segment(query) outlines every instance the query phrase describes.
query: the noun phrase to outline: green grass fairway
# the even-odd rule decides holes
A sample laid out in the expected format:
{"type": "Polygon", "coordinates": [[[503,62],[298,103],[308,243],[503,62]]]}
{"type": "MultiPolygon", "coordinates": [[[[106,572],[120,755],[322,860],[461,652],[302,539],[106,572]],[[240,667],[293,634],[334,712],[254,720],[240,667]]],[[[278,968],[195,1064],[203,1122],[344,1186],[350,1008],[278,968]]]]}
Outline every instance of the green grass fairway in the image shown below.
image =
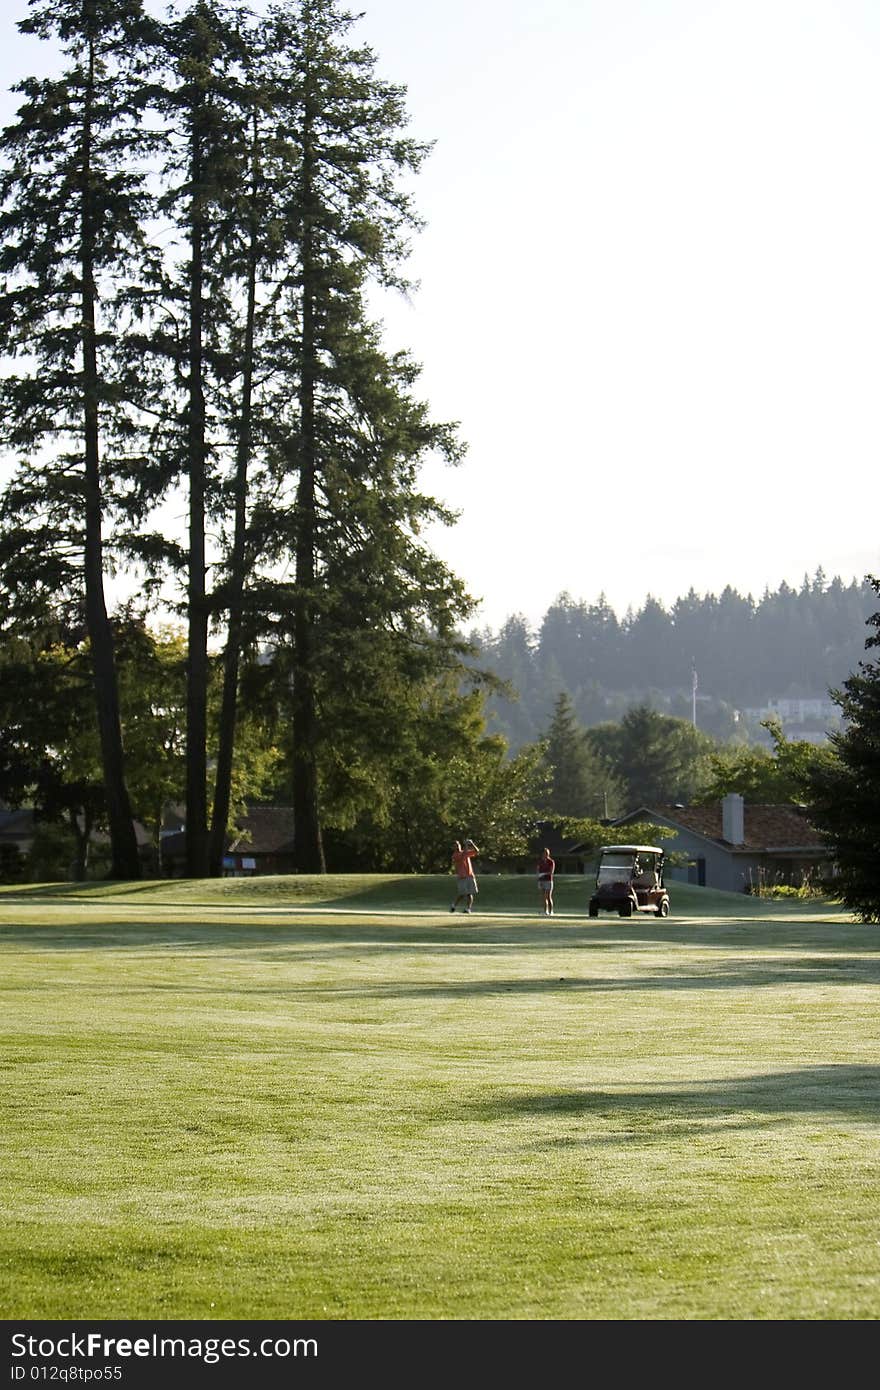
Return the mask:
{"type": "Polygon", "coordinates": [[[770,903],[673,884],[670,918],[586,917],[589,881],[560,879],[555,919],[543,918],[537,888],[528,876],[483,878],[474,916],[450,915],[451,878],[376,876],[41,886],[0,889],[2,1104],[0,1187],[0,1318],[9,1319],[396,1319],[443,1320],[876,1319],[880,1313],[880,933],[830,906],[770,903]]]}

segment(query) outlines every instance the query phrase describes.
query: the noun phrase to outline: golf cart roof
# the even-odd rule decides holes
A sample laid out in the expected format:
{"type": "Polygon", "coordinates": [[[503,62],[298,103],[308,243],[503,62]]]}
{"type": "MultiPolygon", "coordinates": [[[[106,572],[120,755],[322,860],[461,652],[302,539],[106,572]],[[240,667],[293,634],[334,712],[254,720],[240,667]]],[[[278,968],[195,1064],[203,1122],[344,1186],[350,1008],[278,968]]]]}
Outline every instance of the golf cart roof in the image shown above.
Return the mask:
{"type": "Polygon", "coordinates": [[[664,854],[663,849],[657,846],[647,845],[609,845],[601,847],[600,854],[613,853],[645,853],[664,854]]]}

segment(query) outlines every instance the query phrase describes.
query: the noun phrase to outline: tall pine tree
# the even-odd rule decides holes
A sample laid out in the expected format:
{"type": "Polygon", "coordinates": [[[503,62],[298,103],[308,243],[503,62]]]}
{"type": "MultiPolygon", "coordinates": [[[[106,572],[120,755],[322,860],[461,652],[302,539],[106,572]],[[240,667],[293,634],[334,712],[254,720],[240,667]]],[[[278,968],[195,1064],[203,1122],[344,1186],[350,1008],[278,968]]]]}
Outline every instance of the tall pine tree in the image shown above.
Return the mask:
{"type": "Polygon", "coordinates": [[[465,647],[456,630],[474,607],[460,583],[419,539],[425,523],[450,516],[418,487],[418,465],[432,451],[454,461],[460,452],[451,427],[431,421],[426,407],[413,393],[419,370],[405,353],[388,353],[365,305],[368,285],[402,288],[408,236],[418,225],[403,178],[419,169],[427,148],[405,136],[404,91],[377,79],[373,52],[349,44],[352,19],[332,0],[300,0],[267,13],[264,79],[272,93],[273,141],[297,173],[273,207],[288,264],[279,274],[273,347],[263,350],[261,362],[274,403],[265,446],[278,483],[275,504],[265,515],[260,558],[293,565],[290,581],[276,584],[274,639],[289,688],[291,779],[298,870],[323,872],[321,757],[335,739],[359,737],[354,725],[393,731],[394,682],[454,664],[465,647]],[[374,718],[364,718],[364,708],[373,704],[374,718]]]}
{"type": "MultiPolygon", "coordinates": [[[[222,463],[231,443],[230,412],[224,401],[233,387],[229,365],[238,314],[233,302],[239,285],[239,265],[228,253],[240,236],[239,189],[247,173],[245,138],[250,102],[246,77],[249,31],[239,9],[209,0],[200,0],[163,27],[165,90],[157,104],[165,119],[168,155],[163,171],[164,188],[159,207],[178,229],[180,260],[164,266],[162,293],[169,322],[180,327],[157,335],[151,345],[171,366],[163,395],[169,477],[181,480],[189,501],[183,562],[186,577],[187,671],[186,847],[188,876],[205,877],[210,867],[208,812],[208,688],[210,679],[209,632],[213,605],[209,571],[220,559],[209,546],[209,528],[214,522],[222,531],[230,494],[222,463]]],[[[248,443],[247,422],[240,424],[234,470],[240,479],[246,471],[248,443]]],[[[240,518],[242,483],[232,481],[232,509],[240,518]]],[[[225,744],[221,784],[228,788],[232,753],[225,744]]],[[[240,403],[247,405],[248,376],[240,403]]],[[[224,833],[228,798],[222,812],[224,833]]],[[[240,574],[243,556],[234,561],[240,574]]]]}
{"type": "Polygon", "coordinates": [[[553,717],[545,735],[546,760],[550,774],[549,814],[554,817],[602,819],[623,812],[623,787],[604,758],[595,751],[577,720],[569,696],[561,691],[556,700],[553,717]]]}
{"type": "Polygon", "coordinates": [[[112,849],[111,877],[139,878],[140,866],[126,781],[112,632],[105,591],[108,516],[123,516],[141,487],[136,480],[143,383],[126,350],[126,327],[137,322],[151,254],[142,228],[150,206],[143,157],[151,142],[141,127],[146,96],[142,57],[148,26],[139,0],[47,0],[34,4],[20,29],[58,43],[65,67],[58,78],[24,80],[18,87],[24,98],[15,123],[3,131],[0,230],[0,351],[17,362],[0,387],[3,444],[20,458],[18,471],[5,492],[0,515],[3,578],[15,604],[24,584],[36,584],[82,602],[90,643],[93,685],[112,849]]]}

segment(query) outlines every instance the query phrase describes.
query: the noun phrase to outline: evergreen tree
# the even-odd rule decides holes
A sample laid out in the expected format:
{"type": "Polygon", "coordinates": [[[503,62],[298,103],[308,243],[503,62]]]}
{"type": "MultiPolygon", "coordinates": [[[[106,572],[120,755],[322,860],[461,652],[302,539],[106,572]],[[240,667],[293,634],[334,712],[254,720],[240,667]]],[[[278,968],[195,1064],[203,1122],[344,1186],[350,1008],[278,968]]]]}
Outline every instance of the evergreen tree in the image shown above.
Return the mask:
{"type": "Polygon", "coordinates": [[[623,673],[623,685],[629,689],[663,688],[679,682],[680,678],[672,644],[672,624],[669,614],[655,598],[649,595],[640,611],[627,625],[625,640],[626,658],[623,673]]]}
{"type": "Polygon", "coordinates": [[[545,756],[550,778],[548,790],[548,816],[601,819],[621,813],[624,809],[622,784],[612,773],[606,760],[598,754],[577,722],[570,698],[563,692],[557,697],[552,720],[544,737],[545,756]]]}
{"type": "MultiPolygon", "coordinates": [[[[264,586],[260,599],[273,615],[278,668],[287,672],[292,728],[290,751],[297,868],[322,872],[321,763],[339,729],[340,691],[370,704],[381,650],[390,659],[398,690],[407,672],[457,663],[467,647],[457,633],[474,606],[461,585],[418,538],[426,522],[453,519],[417,486],[418,465],[431,451],[454,462],[461,454],[451,427],[431,422],[425,405],[412,395],[419,370],[405,353],[387,353],[364,305],[369,283],[400,288],[408,235],[418,224],[402,179],[420,167],[427,148],[406,137],[403,91],[376,78],[374,54],[346,42],[352,19],[332,0],[300,0],[268,11],[265,47],[276,139],[284,141],[294,177],[274,208],[289,261],[280,275],[274,352],[263,364],[273,373],[276,407],[267,447],[278,490],[263,540],[265,558],[293,559],[292,582],[264,586]]],[[[384,727],[393,727],[394,704],[385,700],[384,727]]]]}
{"type": "Polygon", "coordinates": [[[621,629],[603,594],[594,606],[576,602],[564,591],[550,607],[541,623],[537,658],[545,689],[548,684],[548,671],[557,670],[562,684],[575,699],[581,690],[590,689],[598,680],[608,689],[616,688],[620,680],[622,654],[621,629]]]}
{"type": "Polygon", "coordinates": [[[238,281],[243,309],[240,327],[232,332],[234,372],[230,374],[226,399],[235,403],[230,432],[234,441],[234,461],[230,487],[232,519],[218,580],[212,606],[215,622],[224,608],[229,615],[222,661],[223,680],[215,772],[209,863],[211,875],[220,875],[231,807],[241,662],[247,639],[246,592],[252,545],[250,518],[253,511],[251,472],[258,426],[255,382],[259,363],[258,340],[263,318],[259,302],[260,270],[271,266],[277,253],[272,235],[263,229],[272,226],[270,181],[266,178],[262,105],[252,73],[256,63],[245,58],[247,116],[243,126],[246,175],[236,208],[236,233],[231,240],[228,274],[238,281]]]}
{"type": "Polygon", "coordinates": [[[716,601],[712,638],[713,658],[711,672],[705,672],[704,688],[730,692],[730,697],[736,704],[761,705],[776,691],[777,683],[773,671],[774,653],[767,650],[758,616],[758,606],[751,594],[744,596],[728,584],[716,601]]]}
{"type": "Polygon", "coordinates": [[[715,746],[713,741],[686,721],[659,714],[643,705],[628,711],[618,725],[606,724],[587,731],[588,740],[607,761],[625,785],[629,809],[673,802],[687,802],[699,794],[708,777],[708,758],[715,746]]]}
{"type": "MultiPolygon", "coordinates": [[[[240,29],[238,11],[213,0],[199,0],[163,28],[164,93],[157,104],[166,121],[167,154],[161,210],[177,227],[183,243],[180,264],[163,266],[162,295],[169,318],[178,330],[155,336],[152,347],[167,355],[172,372],[165,382],[164,403],[169,480],[181,477],[187,490],[188,512],[185,553],[187,645],[186,824],[187,874],[198,877],[208,874],[208,690],[210,678],[208,648],[210,618],[208,520],[223,517],[226,500],[220,463],[228,438],[217,402],[230,385],[224,366],[229,354],[235,269],[228,257],[229,242],[239,229],[235,214],[238,190],[247,173],[244,145],[250,94],[242,73],[248,38],[240,29]]],[[[247,425],[243,425],[243,448],[247,448],[247,425]]],[[[224,787],[229,777],[224,763],[224,787]]]]}
{"type": "MultiPolygon", "coordinates": [[[[880,923],[880,876],[877,871],[880,854],[880,665],[875,661],[860,661],[857,670],[831,695],[842,711],[844,727],[829,736],[835,759],[811,766],[808,772],[808,804],[812,822],[826,837],[834,852],[837,871],[833,888],[845,905],[865,923],[880,923]]],[[[873,613],[867,623],[875,630],[865,641],[865,649],[880,647],[880,612],[873,613]]],[[[868,576],[868,582],[876,595],[880,593],[880,580],[868,576]]]]}
{"type": "Polygon", "coordinates": [[[24,586],[37,585],[45,595],[60,591],[83,605],[88,631],[112,853],[111,877],[138,878],[140,867],[125,776],[117,674],[105,594],[107,516],[137,512],[138,407],[144,405],[143,383],[125,350],[126,327],[137,320],[150,258],[142,226],[150,206],[142,155],[151,145],[141,126],[146,96],[142,60],[147,26],[138,0],[35,0],[21,30],[59,43],[67,66],[56,80],[25,79],[17,88],[25,98],[15,123],[4,131],[0,143],[7,162],[0,184],[0,275],[0,351],[18,362],[0,386],[3,443],[20,457],[19,470],[5,491],[0,515],[2,580],[15,603],[24,586]]]}
{"type": "Polygon", "coordinates": [[[537,693],[542,683],[538,670],[532,634],[523,615],[515,614],[506,620],[496,636],[489,631],[473,632],[470,639],[481,669],[490,671],[501,684],[488,698],[486,708],[487,727],[492,732],[500,733],[513,751],[535,740],[538,723],[535,703],[540,697],[537,693]]]}

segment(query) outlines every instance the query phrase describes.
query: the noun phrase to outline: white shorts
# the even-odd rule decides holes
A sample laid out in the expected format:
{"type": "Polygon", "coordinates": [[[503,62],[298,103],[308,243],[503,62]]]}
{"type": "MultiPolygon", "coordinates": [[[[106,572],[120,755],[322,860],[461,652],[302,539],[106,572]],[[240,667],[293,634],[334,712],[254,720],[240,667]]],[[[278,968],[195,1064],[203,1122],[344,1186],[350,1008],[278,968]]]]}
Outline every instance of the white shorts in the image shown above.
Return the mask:
{"type": "Polygon", "coordinates": [[[463,878],[458,878],[458,895],[474,895],[478,892],[477,883],[475,877],[471,876],[463,878]]]}

